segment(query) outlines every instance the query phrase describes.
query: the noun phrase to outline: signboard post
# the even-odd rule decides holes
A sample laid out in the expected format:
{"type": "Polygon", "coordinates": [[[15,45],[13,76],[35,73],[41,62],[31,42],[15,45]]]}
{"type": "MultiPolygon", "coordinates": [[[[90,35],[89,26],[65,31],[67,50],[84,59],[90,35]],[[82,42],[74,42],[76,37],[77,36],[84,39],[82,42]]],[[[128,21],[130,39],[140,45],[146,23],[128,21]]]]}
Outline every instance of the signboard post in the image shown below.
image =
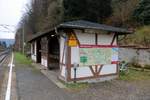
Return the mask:
{"type": "Polygon", "coordinates": [[[76,83],[76,73],[78,65],[77,63],[74,63],[74,67],[73,65],[74,69],[74,83],[76,83]]]}

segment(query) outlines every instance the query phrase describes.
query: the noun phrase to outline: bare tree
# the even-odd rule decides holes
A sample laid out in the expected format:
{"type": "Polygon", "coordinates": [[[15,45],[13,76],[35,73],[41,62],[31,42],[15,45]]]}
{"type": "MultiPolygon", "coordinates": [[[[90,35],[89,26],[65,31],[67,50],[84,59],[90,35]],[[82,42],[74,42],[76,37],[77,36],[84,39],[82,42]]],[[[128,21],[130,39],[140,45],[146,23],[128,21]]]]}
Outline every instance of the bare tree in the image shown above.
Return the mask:
{"type": "Polygon", "coordinates": [[[135,9],[135,8],[139,2],[139,0],[114,0],[114,4],[112,5],[113,7],[113,13],[111,17],[107,19],[107,22],[105,23],[111,24],[117,26],[121,26],[125,25],[129,27],[131,27],[127,25],[132,25],[132,16],[133,12],[135,9]]]}

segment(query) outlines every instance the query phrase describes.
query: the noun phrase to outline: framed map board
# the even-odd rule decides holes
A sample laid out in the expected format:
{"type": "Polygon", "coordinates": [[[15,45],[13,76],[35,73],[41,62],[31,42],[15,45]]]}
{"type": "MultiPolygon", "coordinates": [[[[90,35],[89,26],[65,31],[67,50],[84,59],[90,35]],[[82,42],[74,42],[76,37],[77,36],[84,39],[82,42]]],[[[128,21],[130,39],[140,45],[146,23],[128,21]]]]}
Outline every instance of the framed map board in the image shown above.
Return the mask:
{"type": "Polygon", "coordinates": [[[112,55],[113,51],[112,53],[112,48],[80,48],[79,52],[80,58],[80,65],[91,65],[106,64],[111,64],[112,59],[112,55]]]}

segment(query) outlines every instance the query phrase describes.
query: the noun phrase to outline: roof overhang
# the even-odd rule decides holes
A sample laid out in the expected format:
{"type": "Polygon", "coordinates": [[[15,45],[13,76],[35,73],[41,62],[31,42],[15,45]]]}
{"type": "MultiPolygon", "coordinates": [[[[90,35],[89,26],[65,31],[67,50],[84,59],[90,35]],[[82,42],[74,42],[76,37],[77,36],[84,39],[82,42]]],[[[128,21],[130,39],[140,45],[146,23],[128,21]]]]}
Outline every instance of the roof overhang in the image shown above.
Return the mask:
{"type": "Polygon", "coordinates": [[[39,32],[34,35],[32,35],[34,36],[30,38],[28,42],[30,43],[35,40],[38,39],[40,39],[42,37],[47,36],[45,35],[50,34],[51,35],[54,30],[55,29],[51,29],[41,32],[39,32]]]}

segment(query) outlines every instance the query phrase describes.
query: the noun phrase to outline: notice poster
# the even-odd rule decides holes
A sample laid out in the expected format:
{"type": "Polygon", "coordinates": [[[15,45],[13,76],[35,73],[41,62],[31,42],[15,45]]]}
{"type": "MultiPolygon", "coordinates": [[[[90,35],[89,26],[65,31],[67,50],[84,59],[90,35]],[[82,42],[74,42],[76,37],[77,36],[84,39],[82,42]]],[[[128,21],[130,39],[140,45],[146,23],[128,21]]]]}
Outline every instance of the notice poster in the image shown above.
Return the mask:
{"type": "Polygon", "coordinates": [[[76,38],[74,34],[72,33],[69,38],[68,42],[68,46],[73,47],[79,46],[78,45],[78,43],[76,38]]]}

